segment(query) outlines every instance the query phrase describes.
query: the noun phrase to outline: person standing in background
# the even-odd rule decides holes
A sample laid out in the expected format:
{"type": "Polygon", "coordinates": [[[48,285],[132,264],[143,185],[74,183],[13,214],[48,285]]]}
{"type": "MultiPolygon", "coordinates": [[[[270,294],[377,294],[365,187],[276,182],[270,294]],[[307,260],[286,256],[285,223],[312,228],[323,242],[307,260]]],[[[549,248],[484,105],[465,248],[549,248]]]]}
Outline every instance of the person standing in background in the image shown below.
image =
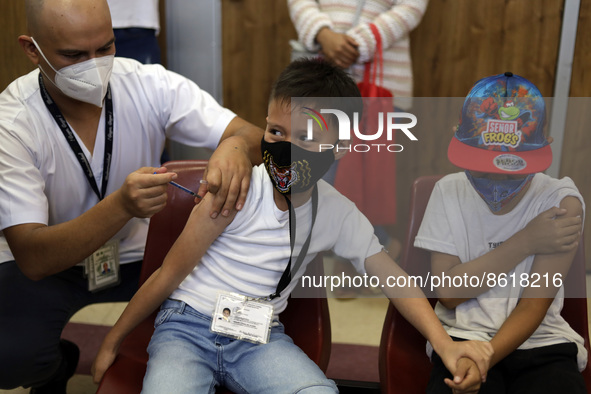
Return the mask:
{"type": "Polygon", "coordinates": [[[392,92],[395,97],[412,97],[413,79],[410,52],[410,44],[409,33],[421,22],[429,0],[365,0],[359,15],[357,24],[353,25],[359,2],[364,0],[288,0],[290,16],[298,34],[299,41],[310,51],[320,51],[324,57],[343,68],[351,68],[352,77],[358,82],[363,79],[364,64],[373,59],[376,47],[375,39],[368,24],[372,23],[377,26],[383,41],[384,73],[383,86],[392,92]]]}
{"type": "MultiPolygon", "coordinates": [[[[160,31],[160,27],[159,0],[106,0],[109,6],[117,48],[116,56],[130,58],[134,59],[144,64],[162,64],[161,50],[157,38],[160,31]]],[[[161,156],[160,162],[165,163],[171,159],[168,148],[165,148],[161,156]]]]}
{"type": "Polygon", "coordinates": [[[157,41],[157,37],[160,31],[159,8],[159,0],[108,0],[117,47],[117,56],[131,58],[145,64],[161,64],[161,51],[157,41]]]}

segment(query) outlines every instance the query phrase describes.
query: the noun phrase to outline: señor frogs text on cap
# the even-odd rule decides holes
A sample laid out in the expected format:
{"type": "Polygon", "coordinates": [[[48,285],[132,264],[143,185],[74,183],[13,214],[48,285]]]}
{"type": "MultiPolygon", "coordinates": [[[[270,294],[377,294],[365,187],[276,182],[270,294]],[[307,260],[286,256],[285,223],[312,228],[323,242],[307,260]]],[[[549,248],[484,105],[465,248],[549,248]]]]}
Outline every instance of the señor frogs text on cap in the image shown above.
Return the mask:
{"type": "Polygon", "coordinates": [[[474,171],[494,173],[528,174],[543,171],[549,167],[552,161],[552,152],[544,134],[545,114],[545,106],[544,99],[535,85],[523,77],[507,72],[479,80],[472,88],[464,102],[458,127],[448,149],[448,158],[455,165],[461,168],[474,171]]]}

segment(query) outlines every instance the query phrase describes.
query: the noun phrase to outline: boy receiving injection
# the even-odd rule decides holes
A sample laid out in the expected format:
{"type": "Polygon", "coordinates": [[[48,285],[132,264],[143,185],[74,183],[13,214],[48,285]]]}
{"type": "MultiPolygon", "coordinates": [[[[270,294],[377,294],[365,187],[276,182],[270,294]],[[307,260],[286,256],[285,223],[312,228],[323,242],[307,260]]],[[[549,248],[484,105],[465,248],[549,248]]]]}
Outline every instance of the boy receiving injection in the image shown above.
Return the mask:
{"type": "MultiPolygon", "coordinates": [[[[183,231],[160,267],[138,291],[102,344],[93,367],[94,378],[97,383],[116,357],[119,345],[129,332],[160,305],[156,328],[148,348],[149,360],[143,387],[143,393],[177,393],[214,392],[216,386],[222,385],[236,392],[271,393],[336,393],[338,388],[285,334],[278,318],[286,306],[288,297],[310,261],[320,252],[332,249],[335,254],[351,260],[360,272],[379,277],[382,284],[388,275],[407,275],[386,253],[373,233],[373,227],[354,205],[331,186],[320,179],[334,161],[344,154],[345,149],[319,150],[320,144],[334,144],[338,140],[336,122],[329,121],[325,130],[314,124],[313,138],[308,138],[305,112],[322,98],[347,98],[342,109],[350,118],[363,107],[357,86],[345,72],[322,61],[306,59],[292,63],[281,74],[273,87],[268,110],[267,127],[261,144],[264,164],[253,168],[250,190],[244,208],[231,217],[211,219],[209,213],[212,198],[208,193],[193,210],[183,231]],[[263,330],[249,333],[241,339],[235,323],[245,320],[263,330]],[[232,319],[225,321],[216,318],[233,302],[232,319]],[[307,109],[294,104],[292,97],[304,97],[307,109]]],[[[396,307],[433,345],[456,376],[455,384],[459,387],[481,379],[480,370],[486,370],[492,354],[489,343],[474,341],[456,343],[446,334],[419,288],[399,289],[383,287],[384,291],[396,307]]]]}

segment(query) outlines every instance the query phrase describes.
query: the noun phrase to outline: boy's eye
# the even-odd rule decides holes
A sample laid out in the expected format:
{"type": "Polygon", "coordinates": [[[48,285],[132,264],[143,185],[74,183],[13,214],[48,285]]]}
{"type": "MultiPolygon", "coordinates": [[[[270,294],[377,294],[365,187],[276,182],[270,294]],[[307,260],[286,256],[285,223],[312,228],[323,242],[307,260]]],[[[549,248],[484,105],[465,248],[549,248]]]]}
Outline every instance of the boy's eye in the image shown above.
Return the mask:
{"type": "Polygon", "coordinates": [[[280,136],[282,135],[280,131],[276,129],[271,128],[270,130],[269,128],[269,133],[276,136],[280,136]]]}

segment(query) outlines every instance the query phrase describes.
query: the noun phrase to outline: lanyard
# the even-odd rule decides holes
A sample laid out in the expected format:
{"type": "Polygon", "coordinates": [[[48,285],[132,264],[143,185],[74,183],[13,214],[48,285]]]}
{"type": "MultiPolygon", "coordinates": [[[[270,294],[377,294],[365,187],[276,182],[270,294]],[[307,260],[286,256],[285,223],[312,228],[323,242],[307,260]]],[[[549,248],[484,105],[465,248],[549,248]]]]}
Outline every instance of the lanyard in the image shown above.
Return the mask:
{"type": "MultiPolygon", "coordinates": [[[[269,296],[269,299],[273,299],[281,296],[281,292],[288,286],[291,281],[291,265],[294,247],[295,247],[296,223],[294,210],[289,199],[285,196],[289,209],[290,239],[290,245],[291,249],[289,261],[287,266],[281,277],[275,292],[269,296]]],[[[317,185],[315,185],[313,190],[312,199],[312,220],[309,234],[296,260],[294,267],[293,272],[297,272],[301,266],[309,248],[313,227],[317,216],[318,198],[318,194],[317,185]]]]}
{"type": "Polygon", "coordinates": [[[99,191],[91,166],[76,139],[66,120],[57,106],[49,94],[42,79],[41,74],[39,74],[39,80],[40,90],[44,103],[56,122],[77,158],[81,166],[92,189],[101,201],[105,196],[109,176],[113,145],[113,109],[110,85],[107,88],[105,99],[105,112],[106,116],[105,123],[105,144],[102,181],[101,190],[99,191]]]}

